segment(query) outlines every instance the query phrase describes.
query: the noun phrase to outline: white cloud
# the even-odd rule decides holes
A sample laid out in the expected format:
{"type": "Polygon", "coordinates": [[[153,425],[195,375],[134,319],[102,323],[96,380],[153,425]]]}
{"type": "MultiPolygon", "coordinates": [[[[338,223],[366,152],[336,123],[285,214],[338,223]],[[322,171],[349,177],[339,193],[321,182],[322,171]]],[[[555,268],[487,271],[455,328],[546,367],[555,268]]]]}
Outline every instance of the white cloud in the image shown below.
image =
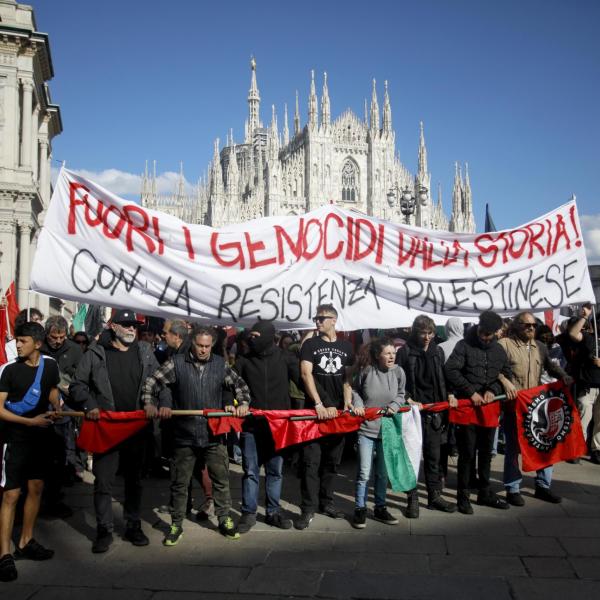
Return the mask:
{"type": "MultiPolygon", "coordinates": [[[[142,182],[142,175],[130,173],[116,169],[108,169],[101,171],[94,171],[83,169],[74,169],[74,172],[104,187],[116,195],[127,196],[139,196],[141,192],[142,182]]],[[[172,194],[176,191],[179,179],[179,173],[168,171],[157,175],[156,182],[157,192],[161,194],[172,194]]],[[[193,194],[193,185],[184,179],[185,193],[189,194],[193,194]]],[[[52,179],[54,185],[59,169],[52,168],[52,179]]]]}
{"type": "Polygon", "coordinates": [[[600,214],[594,215],[581,215],[580,219],[587,257],[590,264],[600,264],[600,214]]]}

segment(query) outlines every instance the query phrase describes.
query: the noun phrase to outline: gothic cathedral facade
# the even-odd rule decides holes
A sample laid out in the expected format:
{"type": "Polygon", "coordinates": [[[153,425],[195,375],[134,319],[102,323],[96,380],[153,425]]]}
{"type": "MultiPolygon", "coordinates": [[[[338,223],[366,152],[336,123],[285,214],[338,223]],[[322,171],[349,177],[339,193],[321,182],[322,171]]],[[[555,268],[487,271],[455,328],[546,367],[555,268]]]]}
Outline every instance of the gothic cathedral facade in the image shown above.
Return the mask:
{"type": "Polygon", "coordinates": [[[156,194],[156,174],[149,175],[147,167],[143,177],[142,194],[143,205],[170,213],[189,222],[203,223],[216,227],[266,216],[302,214],[324,204],[332,203],[345,208],[350,208],[397,223],[405,223],[428,229],[440,229],[461,232],[475,232],[475,225],[468,165],[463,178],[462,170],[456,164],[450,220],[443,211],[440,189],[436,203],[431,200],[431,175],[428,170],[427,155],[422,122],[420,128],[417,174],[412,174],[397,157],[388,88],[385,81],[381,116],[374,80],[369,111],[365,100],[365,114],[362,120],[349,108],[332,121],[326,72],[324,76],[319,107],[313,70],[311,76],[307,123],[302,127],[297,92],[292,132],[288,124],[287,105],[284,110],[283,125],[280,132],[274,105],[270,125],[265,128],[260,117],[260,97],[256,74],[256,61],[251,60],[251,83],[248,98],[248,116],[243,143],[235,143],[231,133],[224,148],[215,140],[213,159],[209,167],[209,176],[200,181],[193,195],[185,195],[183,171],[176,192],[170,196],[156,194]]]}

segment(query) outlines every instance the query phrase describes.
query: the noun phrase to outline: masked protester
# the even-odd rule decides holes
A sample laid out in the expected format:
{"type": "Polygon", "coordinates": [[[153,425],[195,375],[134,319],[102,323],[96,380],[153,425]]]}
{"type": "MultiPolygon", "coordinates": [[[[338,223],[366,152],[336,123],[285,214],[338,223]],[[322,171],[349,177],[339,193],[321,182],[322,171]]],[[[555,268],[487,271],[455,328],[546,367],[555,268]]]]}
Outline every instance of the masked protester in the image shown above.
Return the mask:
{"type": "MultiPolygon", "coordinates": [[[[499,315],[491,311],[486,311],[480,314],[478,325],[471,327],[464,339],[458,342],[445,365],[445,372],[449,389],[453,391],[457,398],[469,398],[475,407],[485,406],[494,402],[494,397],[503,393],[503,387],[499,379],[500,373],[510,379],[512,375],[508,358],[505,351],[499,344],[496,336],[503,323],[499,315]]],[[[500,509],[508,509],[510,505],[491,490],[490,481],[492,450],[500,409],[498,405],[494,410],[495,424],[491,427],[476,425],[457,425],[456,432],[459,452],[457,474],[457,486],[458,510],[464,514],[474,514],[469,497],[470,489],[471,469],[477,455],[478,494],[477,499],[478,504],[500,509]]]]}
{"type": "MultiPolygon", "coordinates": [[[[286,530],[292,527],[292,521],[282,516],[280,506],[282,479],[283,456],[275,451],[274,444],[268,424],[264,418],[249,416],[244,423],[244,429],[240,437],[242,453],[242,464],[244,473],[242,481],[242,513],[239,525],[239,533],[245,533],[256,524],[256,516],[258,501],[260,474],[260,466],[265,467],[266,524],[286,530]]],[[[247,384],[250,390],[252,408],[267,410],[291,410],[289,389],[290,380],[299,383],[299,367],[297,359],[290,353],[275,345],[275,330],[272,324],[264,321],[259,321],[251,327],[248,338],[249,352],[244,356],[238,356],[234,368],[247,384]]]]}

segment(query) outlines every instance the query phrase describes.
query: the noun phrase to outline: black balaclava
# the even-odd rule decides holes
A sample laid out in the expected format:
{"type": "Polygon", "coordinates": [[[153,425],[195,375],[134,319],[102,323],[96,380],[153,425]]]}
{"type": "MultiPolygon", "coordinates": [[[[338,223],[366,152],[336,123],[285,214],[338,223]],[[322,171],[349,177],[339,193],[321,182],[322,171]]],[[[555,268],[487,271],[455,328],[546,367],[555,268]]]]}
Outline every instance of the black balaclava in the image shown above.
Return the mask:
{"type": "Polygon", "coordinates": [[[259,321],[251,327],[250,332],[255,332],[260,333],[260,336],[254,336],[250,335],[248,339],[248,343],[252,351],[259,355],[264,353],[274,346],[275,329],[272,323],[265,321],[259,321]]]}

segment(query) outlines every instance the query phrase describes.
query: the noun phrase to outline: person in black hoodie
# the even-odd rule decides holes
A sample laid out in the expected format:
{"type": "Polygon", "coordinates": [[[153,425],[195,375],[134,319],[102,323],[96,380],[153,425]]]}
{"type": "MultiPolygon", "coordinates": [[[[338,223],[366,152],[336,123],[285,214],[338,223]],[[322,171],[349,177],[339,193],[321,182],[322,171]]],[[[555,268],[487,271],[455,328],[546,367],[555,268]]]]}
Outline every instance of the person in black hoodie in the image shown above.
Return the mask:
{"type": "MultiPolygon", "coordinates": [[[[510,380],[512,376],[508,356],[497,340],[497,333],[504,323],[499,315],[491,311],[486,311],[480,314],[478,325],[471,327],[464,339],[458,342],[445,365],[445,372],[449,388],[460,398],[470,399],[476,408],[494,402],[494,397],[503,393],[504,389],[499,379],[501,373],[510,380]]],[[[464,514],[474,514],[469,497],[469,482],[471,475],[471,467],[478,452],[478,504],[500,509],[509,509],[509,504],[490,490],[490,478],[492,450],[497,422],[495,427],[486,427],[473,424],[457,426],[457,441],[459,453],[457,473],[457,495],[459,511],[464,514]]],[[[498,404],[497,409],[498,416],[500,411],[498,404]]]]}
{"type": "MultiPolygon", "coordinates": [[[[435,322],[427,315],[419,315],[413,322],[411,333],[406,345],[399,350],[396,357],[396,363],[401,366],[406,375],[406,395],[409,403],[421,405],[428,403],[449,401],[452,406],[456,405],[456,398],[451,394],[447,394],[444,375],[444,366],[445,358],[442,349],[433,341],[435,334],[435,322]]],[[[428,508],[445,512],[455,512],[456,506],[445,500],[442,496],[443,483],[442,446],[446,441],[448,419],[446,412],[424,412],[421,417],[423,437],[424,472],[428,496],[428,508]]],[[[407,518],[417,518],[419,514],[417,488],[408,492],[408,505],[406,514],[407,518]]]]}
{"type": "MultiPolygon", "coordinates": [[[[292,520],[281,517],[280,502],[282,479],[283,456],[275,451],[274,444],[267,421],[263,418],[248,416],[245,421],[241,439],[243,475],[242,484],[242,513],[238,528],[240,533],[245,533],[256,524],[256,520],[260,475],[260,466],[265,465],[266,524],[283,529],[292,528],[292,520]]],[[[259,321],[250,328],[248,343],[251,351],[246,355],[237,358],[234,368],[250,388],[252,408],[267,410],[290,410],[289,381],[299,384],[299,362],[293,355],[275,345],[275,330],[271,322],[259,321]]]]}
{"type": "MultiPolygon", "coordinates": [[[[123,309],[114,313],[109,330],[101,336],[99,342],[91,346],[79,363],[69,390],[72,404],[81,407],[88,419],[95,420],[100,419],[100,411],[134,411],[142,408],[141,396],[143,382],[159,367],[150,344],[137,341],[137,321],[134,311],[123,309]]],[[[107,552],[113,541],[112,489],[119,464],[122,470],[124,479],[124,515],[126,522],[124,538],[136,546],[148,545],[149,541],[141,528],[142,473],[145,450],[146,431],[142,430],[106,452],[93,456],[94,492],[94,505],[97,522],[97,536],[91,549],[95,553],[107,552]]]]}

